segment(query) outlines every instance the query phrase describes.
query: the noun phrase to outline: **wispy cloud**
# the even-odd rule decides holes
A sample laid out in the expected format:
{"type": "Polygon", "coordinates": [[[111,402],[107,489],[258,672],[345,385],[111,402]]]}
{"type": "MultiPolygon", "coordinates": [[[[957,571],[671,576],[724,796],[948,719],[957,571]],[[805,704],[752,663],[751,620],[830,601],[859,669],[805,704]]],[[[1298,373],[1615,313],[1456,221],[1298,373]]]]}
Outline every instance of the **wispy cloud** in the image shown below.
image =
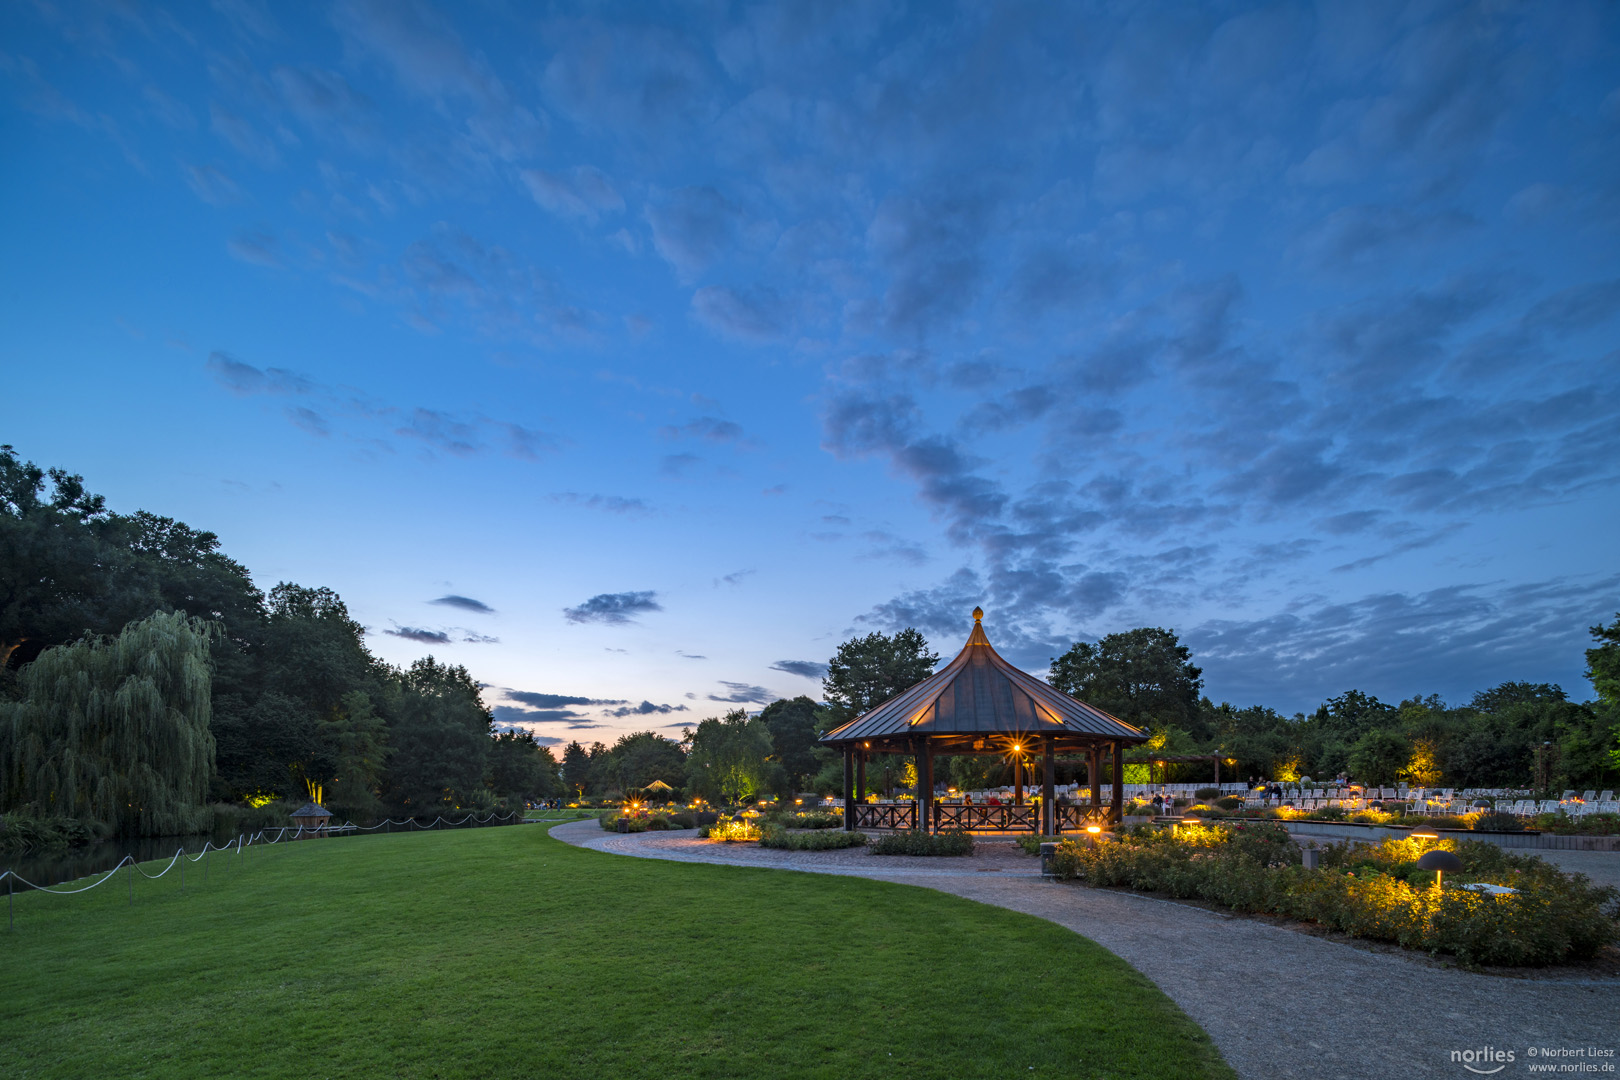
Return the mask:
{"type": "Polygon", "coordinates": [[[610,625],[623,625],[633,622],[638,615],[664,610],[656,600],[656,592],[648,590],[617,593],[598,594],[578,605],[564,609],[565,618],[571,623],[584,623],[595,622],[610,625]]]}

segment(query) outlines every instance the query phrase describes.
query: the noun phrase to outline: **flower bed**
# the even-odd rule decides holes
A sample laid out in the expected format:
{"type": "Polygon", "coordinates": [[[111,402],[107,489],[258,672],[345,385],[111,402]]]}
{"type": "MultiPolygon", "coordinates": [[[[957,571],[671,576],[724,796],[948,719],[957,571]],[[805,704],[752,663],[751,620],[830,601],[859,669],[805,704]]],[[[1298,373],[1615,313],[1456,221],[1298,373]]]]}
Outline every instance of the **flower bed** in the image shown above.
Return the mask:
{"type": "Polygon", "coordinates": [[[1281,826],[1259,823],[1231,826],[1184,826],[1175,832],[1138,827],[1111,843],[1063,842],[1051,865],[1055,875],[1097,886],[1119,886],[1215,902],[1238,910],[1282,915],[1313,921],[1358,937],[1396,942],[1404,947],[1454,955],[1469,964],[1536,966],[1588,958],[1620,938],[1620,891],[1592,885],[1583,875],[1569,875],[1534,857],[1510,854],[1487,842],[1443,840],[1432,845],[1410,839],[1388,840],[1379,845],[1332,845],[1323,850],[1322,869],[1304,870],[1298,848],[1281,826]],[[1416,869],[1418,856],[1434,847],[1454,851],[1465,865],[1442,890],[1435,887],[1433,873],[1416,869]],[[1489,895],[1456,888],[1455,884],[1480,882],[1516,888],[1517,894],[1489,895]]]}

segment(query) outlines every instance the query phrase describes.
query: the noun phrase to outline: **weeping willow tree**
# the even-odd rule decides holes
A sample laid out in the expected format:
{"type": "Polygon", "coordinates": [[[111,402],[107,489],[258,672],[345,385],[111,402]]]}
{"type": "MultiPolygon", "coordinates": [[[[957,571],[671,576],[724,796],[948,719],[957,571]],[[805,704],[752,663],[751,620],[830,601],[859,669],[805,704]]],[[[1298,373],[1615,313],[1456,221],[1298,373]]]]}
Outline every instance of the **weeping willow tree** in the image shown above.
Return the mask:
{"type": "Polygon", "coordinates": [[[87,637],[74,644],[48,649],[20,672],[24,700],[0,705],[0,807],[44,817],[63,817],[96,822],[123,834],[160,835],[199,831],[210,823],[205,799],[214,764],[215,746],[210,730],[209,623],[177,612],[131,622],[114,638],[87,637]]]}

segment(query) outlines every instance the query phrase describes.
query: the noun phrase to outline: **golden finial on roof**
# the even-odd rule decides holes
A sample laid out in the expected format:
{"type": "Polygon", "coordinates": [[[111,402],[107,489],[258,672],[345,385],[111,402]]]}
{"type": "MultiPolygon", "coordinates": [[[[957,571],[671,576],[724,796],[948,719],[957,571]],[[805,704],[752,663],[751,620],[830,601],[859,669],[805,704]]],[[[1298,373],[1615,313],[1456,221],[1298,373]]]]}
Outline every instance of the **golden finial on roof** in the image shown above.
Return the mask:
{"type": "Polygon", "coordinates": [[[976,623],[982,621],[983,615],[984,613],[981,607],[976,606],[973,610],[972,615],[976,623]]]}

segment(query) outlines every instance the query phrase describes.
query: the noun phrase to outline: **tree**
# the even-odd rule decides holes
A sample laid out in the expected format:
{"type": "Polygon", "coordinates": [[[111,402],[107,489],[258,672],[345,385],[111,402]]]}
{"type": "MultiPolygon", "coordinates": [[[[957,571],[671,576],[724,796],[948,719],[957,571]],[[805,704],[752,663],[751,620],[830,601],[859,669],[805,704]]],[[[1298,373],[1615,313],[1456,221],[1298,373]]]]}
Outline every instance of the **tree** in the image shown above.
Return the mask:
{"type": "Polygon", "coordinates": [[[587,791],[591,764],[589,754],[578,741],[574,739],[565,748],[562,765],[562,778],[567,787],[579,797],[583,797],[587,791]]]}
{"type": "Polygon", "coordinates": [[[1348,763],[1350,771],[1355,778],[1374,785],[1392,784],[1406,767],[1411,755],[1411,749],[1407,741],[1397,732],[1384,729],[1373,729],[1360,737],[1350,751],[1348,763]]]}
{"type": "Polygon", "coordinates": [[[493,719],[480,697],[478,685],[464,667],[441,664],[429,656],[415,662],[403,673],[401,701],[391,732],[393,748],[389,771],[389,790],[393,801],[417,816],[476,803],[480,793],[487,791],[483,783],[489,759],[493,719]]]}
{"type": "Polygon", "coordinates": [[[540,746],[532,733],[525,731],[509,731],[500,734],[493,740],[490,753],[489,786],[497,795],[505,799],[521,801],[549,798],[558,793],[560,784],[556,774],[557,763],[547,748],[540,746]]]}
{"type": "Polygon", "coordinates": [[[321,735],[329,751],[331,760],[330,776],[325,785],[330,806],[341,808],[350,816],[373,817],[381,806],[378,796],[389,751],[386,724],[375,712],[370,698],[364,691],[354,690],[342,696],[340,709],[324,722],[321,735]]]}
{"type": "Polygon", "coordinates": [[[1600,700],[1611,709],[1620,711],[1620,613],[1616,614],[1614,623],[1608,625],[1600,624],[1589,629],[1590,636],[1600,644],[1585,652],[1587,663],[1586,677],[1591,680],[1600,700]]]}
{"type": "Polygon", "coordinates": [[[759,718],[750,718],[744,710],[738,709],[727,713],[723,718],[708,718],[699,723],[693,735],[692,749],[686,763],[688,788],[713,800],[717,798],[731,804],[740,803],[760,790],[767,771],[767,757],[773,752],[769,728],[759,718]]]}
{"type": "Polygon", "coordinates": [[[809,790],[804,786],[820,765],[814,752],[821,725],[829,719],[819,705],[807,696],[802,695],[792,699],[780,699],[766,706],[758,717],[771,732],[772,746],[771,759],[781,766],[786,786],[793,791],[809,790]]]}
{"type": "Polygon", "coordinates": [[[685,755],[679,743],[651,731],[623,735],[609,752],[616,760],[618,781],[622,790],[639,789],[655,781],[661,781],[673,787],[681,786],[685,777],[685,755]]]}
{"type": "Polygon", "coordinates": [[[205,800],[214,758],[214,742],[210,732],[209,626],[182,613],[156,614],[128,626],[114,639],[90,638],[46,650],[22,671],[23,701],[0,706],[0,794],[6,811],[24,808],[39,815],[78,818],[130,835],[161,835],[199,831],[211,820],[205,800]]]}
{"type": "Polygon", "coordinates": [[[1174,725],[1189,729],[1197,722],[1202,670],[1191,663],[1190,651],[1180,644],[1174,631],[1160,628],[1139,628],[1103,637],[1096,645],[1078,641],[1063,656],[1052,659],[1047,681],[1059,690],[1141,728],[1174,725]]]}
{"type": "Polygon", "coordinates": [[[829,670],[823,681],[824,694],[830,708],[834,725],[853,719],[928,677],[941,657],[929,651],[922,633],[912,628],[906,628],[891,636],[877,632],[843,642],[829,662],[829,670]]]}

